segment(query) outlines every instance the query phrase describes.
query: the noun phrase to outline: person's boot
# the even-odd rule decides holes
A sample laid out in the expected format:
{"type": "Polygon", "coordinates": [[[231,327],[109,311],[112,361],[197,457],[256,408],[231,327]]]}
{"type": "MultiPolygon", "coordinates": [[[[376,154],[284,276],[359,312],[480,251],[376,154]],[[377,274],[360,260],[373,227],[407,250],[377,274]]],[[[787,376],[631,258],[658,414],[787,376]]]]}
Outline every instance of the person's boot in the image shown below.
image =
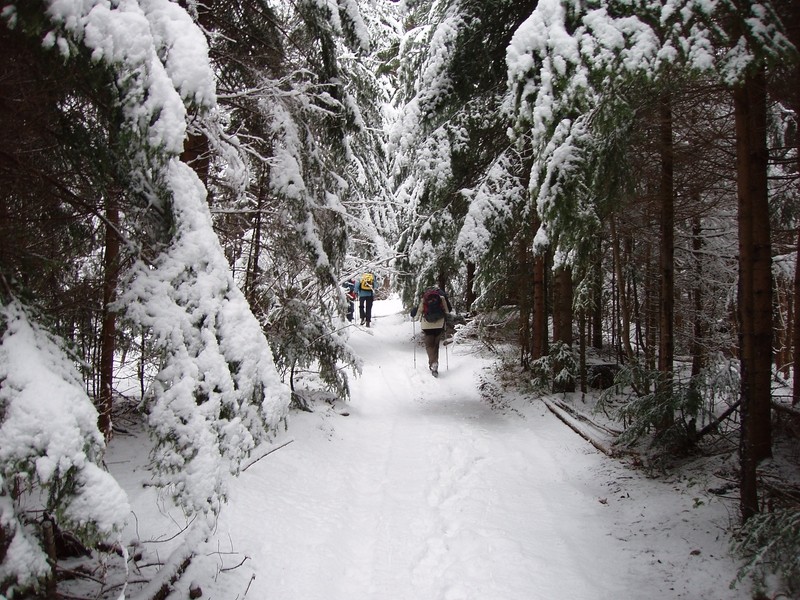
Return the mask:
{"type": "Polygon", "coordinates": [[[429,365],[429,366],[431,373],[434,377],[438,377],[438,363],[434,362],[429,365]]]}

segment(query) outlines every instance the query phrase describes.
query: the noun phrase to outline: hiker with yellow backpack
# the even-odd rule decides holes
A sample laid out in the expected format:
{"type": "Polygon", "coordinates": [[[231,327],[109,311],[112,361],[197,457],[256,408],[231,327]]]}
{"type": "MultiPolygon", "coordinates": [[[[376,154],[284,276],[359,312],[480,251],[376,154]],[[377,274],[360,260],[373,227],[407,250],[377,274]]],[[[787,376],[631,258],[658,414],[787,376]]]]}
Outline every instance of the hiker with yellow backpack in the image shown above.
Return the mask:
{"type": "Polygon", "coordinates": [[[373,273],[366,272],[359,275],[355,278],[354,287],[359,300],[359,310],[360,324],[369,328],[371,324],[372,308],[375,292],[378,288],[378,284],[373,273]]]}

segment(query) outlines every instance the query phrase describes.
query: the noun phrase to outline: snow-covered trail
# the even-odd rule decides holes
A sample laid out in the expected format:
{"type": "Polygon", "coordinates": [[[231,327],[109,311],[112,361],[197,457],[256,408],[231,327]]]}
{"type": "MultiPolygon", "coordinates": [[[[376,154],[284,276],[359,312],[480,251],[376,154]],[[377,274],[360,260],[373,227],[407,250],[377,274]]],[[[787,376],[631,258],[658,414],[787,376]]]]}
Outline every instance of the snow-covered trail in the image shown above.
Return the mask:
{"type": "Polygon", "coordinates": [[[399,302],[375,302],[374,329],[354,332],[352,344],[364,359],[363,375],[353,382],[349,416],[332,415],[323,421],[314,415],[294,416],[286,436],[291,439],[296,420],[315,424],[312,436],[305,436],[254,465],[236,482],[236,514],[249,513],[253,519],[230,532],[239,551],[245,546],[258,571],[247,597],[267,600],[522,600],[562,598],[591,599],[631,597],[630,563],[610,570],[608,559],[598,560],[598,553],[622,555],[599,500],[603,492],[595,474],[604,459],[542,409],[537,419],[499,413],[479,397],[477,376],[485,363],[455,347],[438,380],[429,375],[421,346],[413,365],[412,324],[399,313],[399,302]]]}

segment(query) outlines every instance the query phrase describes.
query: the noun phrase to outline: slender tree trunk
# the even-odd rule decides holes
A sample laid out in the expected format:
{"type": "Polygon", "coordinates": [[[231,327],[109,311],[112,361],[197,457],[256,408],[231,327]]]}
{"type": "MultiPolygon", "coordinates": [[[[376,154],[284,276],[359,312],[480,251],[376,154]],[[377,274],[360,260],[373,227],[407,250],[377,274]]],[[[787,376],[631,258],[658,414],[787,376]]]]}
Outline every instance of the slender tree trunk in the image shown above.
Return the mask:
{"type": "Polygon", "coordinates": [[[103,299],[100,340],[100,365],[99,372],[100,386],[98,402],[98,427],[107,441],[112,438],[113,425],[112,421],[113,395],[114,357],[116,349],[116,313],[109,307],[116,299],[119,274],[119,257],[120,251],[118,198],[115,191],[110,191],[106,200],[106,221],[104,259],[103,299]]]}
{"type": "Polygon", "coordinates": [[[692,299],[694,311],[693,328],[693,337],[691,346],[692,360],[691,375],[693,379],[698,376],[705,365],[706,358],[704,350],[705,327],[702,319],[703,313],[703,261],[700,254],[702,250],[702,224],[699,217],[694,217],[692,227],[692,242],[694,265],[694,286],[692,290],[692,299]]]}
{"type": "MultiPolygon", "coordinates": [[[[673,129],[672,118],[672,102],[670,94],[666,92],[662,97],[659,105],[660,121],[660,138],[661,180],[660,185],[661,201],[659,271],[660,275],[659,330],[659,345],[658,370],[660,374],[659,389],[662,398],[672,396],[674,360],[674,181],[673,129]]],[[[656,424],[662,429],[671,426],[673,419],[672,410],[664,413],[663,422],[656,424]]]]}
{"type": "Polygon", "coordinates": [[[548,326],[546,278],[546,257],[543,253],[534,256],[533,269],[533,304],[532,311],[533,323],[531,339],[531,359],[536,360],[546,355],[548,347],[548,326]]]}
{"type": "MultiPolygon", "coordinates": [[[[798,405],[800,401],[800,225],[797,229],[796,266],[794,275],[793,296],[793,302],[792,353],[793,392],[793,405],[798,405]]],[[[784,6],[788,7],[788,14],[784,17],[784,21],[790,41],[794,44],[796,48],[800,48],[800,5],[796,2],[787,2],[784,6]]],[[[793,79],[794,86],[792,91],[794,115],[800,115],[800,65],[795,64],[793,79]]],[[[795,135],[798,173],[800,171],[800,137],[795,135]]]]}
{"type": "Polygon", "coordinates": [[[644,339],[642,343],[644,356],[644,362],[648,370],[655,370],[657,366],[658,320],[659,311],[660,283],[658,276],[658,266],[654,266],[653,256],[653,245],[649,240],[644,242],[645,252],[644,264],[645,268],[644,278],[645,282],[645,295],[643,313],[643,318],[645,325],[644,339]]]}
{"type": "Polygon", "coordinates": [[[741,509],[743,521],[759,512],[756,467],[759,461],[771,455],[771,428],[770,417],[772,349],[772,298],[771,251],[767,186],[766,107],[766,78],[762,70],[747,76],[745,82],[734,89],[734,99],[737,145],[737,170],[739,242],[739,282],[738,286],[739,338],[741,373],[741,429],[740,450],[741,472],[741,509]]]}
{"type": "Polygon", "coordinates": [[[794,306],[792,344],[793,352],[792,360],[793,386],[793,397],[792,404],[797,406],[800,401],[800,227],[798,227],[797,235],[796,258],[796,266],[795,270],[793,292],[794,306]]]}
{"type": "Polygon", "coordinates": [[[525,369],[530,368],[531,334],[531,317],[532,309],[531,305],[533,294],[533,282],[530,274],[532,265],[530,244],[530,240],[525,235],[517,244],[517,260],[514,268],[518,276],[512,279],[516,282],[517,289],[519,313],[518,340],[520,351],[520,366],[525,369]]]}
{"type": "Polygon", "coordinates": [[[466,291],[465,304],[468,311],[473,310],[473,305],[477,297],[474,288],[475,283],[476,265],[474,262],[468,261],[466,267],[466,291]]]}
{"type": "MultiPolygon", "coordinates": [[[[533,249],[531,274],[532,272],[532,321],[530,353],[531,362],[543,357],[547,354],[548,338],[548,325],[546,274],[546,252],[533,249]]],[[[535,233],[540,228],[540,220],[536,214],[531,224],[531,231],[535,233]]]]}
{"type": "Polygon", "coordinates": [[[611,221],[612,249],[613,253],[614,268],[616,277],[619,301],[620,321],[620,340],[625,358],[630,362],[633,358],[633,352],[630,339],[630,312],[627,300],[627,293],[625,287],[625,279],[623,275],[622,261],[620,249],[620,241],[617,233],[615,220],[612,216],[611,221]]]}
{"type": "Polygon", "coordinates": [[[592,293],[593,299],[591,313],[592,337],[591,346],[600,351],[603,347],[603,331],[602,327],[603,323],[602,317],[603,281],[602,258],[602,241],[598,238],[597,243],[595,262],[593,266],[593,274],[592,293]]]}
{"type": "MultiPolygon", "coordinates": [[[[560,266],[554,272],[554,287],[555,297],[553,307],[553,341],[561,342],[567,346],[571,347],[573,343],[573,294],[572,271],[569,266],[560,266]]],[[[575,391],[575,382],[574,377],[567,381],[561,381],[554,384],[553,391],[559,393],[575,391]]],[[[554,373],[559,373],[564,367],[557,360],[554,366],[554,373]]]]}
{"type": "Polygon", "coordinates": [[[256,293],[259,281],[260,267],[259,268],[261,249],[262,223],[263,219],[262,210],[264,202],[264,190],[260,190],[258,197],[256,209],[254,217],[253,231],[247,269],[244,285],[244,293],[252,310],[254,310],[257,302],[257,295],[256,293]]]}
{"type": "Polygon", "coordinates": [[[579,314],[579,367],[580,391],[584,396],[587,392],[587,366],[586,362],[587,342],[587,328],[586,309],[582,307],[579,314]]]}

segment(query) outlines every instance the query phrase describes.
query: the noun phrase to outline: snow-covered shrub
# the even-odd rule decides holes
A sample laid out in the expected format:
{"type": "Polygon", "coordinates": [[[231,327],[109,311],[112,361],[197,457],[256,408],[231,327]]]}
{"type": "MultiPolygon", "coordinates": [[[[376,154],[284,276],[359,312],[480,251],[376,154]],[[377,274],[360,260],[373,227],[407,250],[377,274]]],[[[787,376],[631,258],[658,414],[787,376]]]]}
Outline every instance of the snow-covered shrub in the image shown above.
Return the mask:
{"type": "Polygon", "coordinates": [[[0,593],[11,597],[18,591],[36,587],[51,572],[37,524],[45,514],[61,529],[69,529],[88,547],[101,542],[114,543],[130,511],[125,494],[114,479],[101,466],[105,444],[97,425],[98,413],[85,391],[81,377],[60,341],[37,324],[27,309],[16,300],[0,307],[0,490],[0,522],[1,536],[0,593]]]}
{"type": "Polygon", "coordinates": [[[541,389],[550,389],[554,392],[568,391],[570,387],[574,389],[575,382],[578,376],[578,363],[573,349],[569,344],[559,341],[552,344],[547,355],[533,362],[531,368],[534,387],[541,389]]]}

